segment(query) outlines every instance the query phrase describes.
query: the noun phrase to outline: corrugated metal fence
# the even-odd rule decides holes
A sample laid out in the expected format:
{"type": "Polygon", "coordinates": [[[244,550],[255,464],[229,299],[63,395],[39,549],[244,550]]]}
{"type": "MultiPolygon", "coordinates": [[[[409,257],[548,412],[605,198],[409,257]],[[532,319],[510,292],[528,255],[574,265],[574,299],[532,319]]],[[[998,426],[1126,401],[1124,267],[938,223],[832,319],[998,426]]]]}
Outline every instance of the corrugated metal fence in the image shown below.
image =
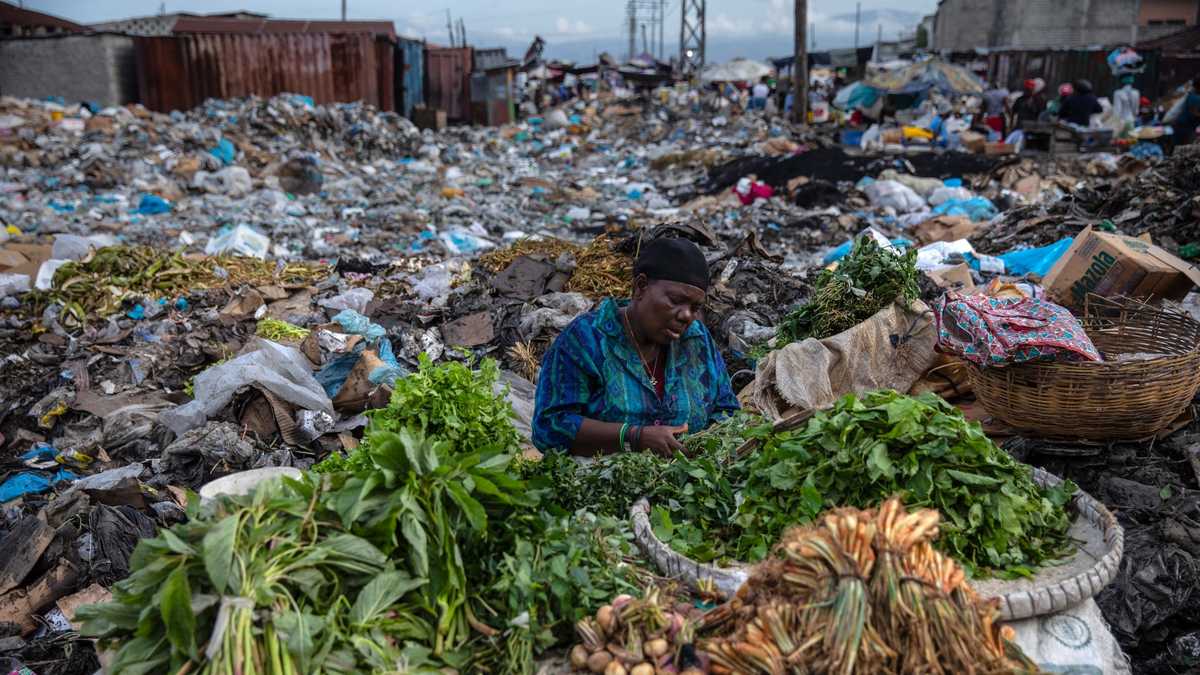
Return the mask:
{"type": "MultiPolygon", "coordinates": [[[[988,56],[988,81],[996,81],[1012,90],[1020,90],[1024,79],[1041,78],[1046,82],[1046,96],[1055,97],[1060,84],[1085,79],[1091,82],[1097,95],[1106,97],[1121,85],[1111,73],[1107,61],[1108,50],[1008,50],[991,52],[988,56]]],[[[1159,75],[1159,52],[1152,50],[1139,52],[1144,58],[1146,67],[1143,73],[1135,78],[1135,87],[1144,95],[1153,99],[1165,93],[1159,75]]]]}
{"type": "Polygon", "coordinates": [[[411,117],[412,109],[416,106],[424,105],[425,100],[424,87],[425,75],[424,42],[401,38],[396,47],[396,87],[397,109],[404,117],[411,117]]]}
{"type": "Polygon", "coordinates": [[[311,96],[318,103],[364,101],[385,110],[395,110],[394,46],[389,39],[368,34],[192,34],[170,37],[136,37],[139,87],[143,104],[151,109],[164,112],[195,107],[209,97],[226,98],[256,95],[264,97],[286,92],[311,96]]]}
{"type": "Polygon", "coordinates": [[[472,47],[452,48],[426,47],[425,54],[426,87],[425,96],[426,103],[430,108],[444,110],[451,121],[469,121],[471,117],[470,79],[473,63],[472,47]]]}

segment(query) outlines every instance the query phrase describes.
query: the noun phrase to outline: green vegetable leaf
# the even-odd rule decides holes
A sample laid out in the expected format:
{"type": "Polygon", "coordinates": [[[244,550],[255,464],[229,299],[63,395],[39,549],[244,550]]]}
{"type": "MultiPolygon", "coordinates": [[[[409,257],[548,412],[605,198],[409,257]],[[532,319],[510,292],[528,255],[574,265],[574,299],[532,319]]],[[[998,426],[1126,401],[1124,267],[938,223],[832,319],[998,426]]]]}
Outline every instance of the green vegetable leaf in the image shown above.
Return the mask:
{"type": "Polygon", "coordinates": [[[203,558],[204,566],[216,592],[220,594],[225,593],[228,588],[228,581],[232,568],[234,551],[239,523],[239,515],[233,514],[223,518],[206,533],[203,539],[203,558]]]}
{"type": "Polygon", "coordinates": [[[483,507],[477,500],[470,496],[460,483],[449,483],[446,487],[451,498],[460,508],[467,517],[472,529],[479,531],[485,530],[487,525],[487,516],[483,507]]]}
{"type": "Polygon", "coordinates": [[[367,584],[359,593],[350,612],[350,622],[357,624],[366,624],[374,620],[407,593],[420,587],[427,583],[425,579],[414,578],[401,571],[388,571],[378,575],[367,584]]]}
{"type": "Polygon", "coordinates": [[[192,658],[196,657],[196,645],[195,638],[196,618],[191,609],[191,592],[185,568],[181,566],[169,575],[162,589],[160,611],[169,641],[174,648],[192,658]]]}

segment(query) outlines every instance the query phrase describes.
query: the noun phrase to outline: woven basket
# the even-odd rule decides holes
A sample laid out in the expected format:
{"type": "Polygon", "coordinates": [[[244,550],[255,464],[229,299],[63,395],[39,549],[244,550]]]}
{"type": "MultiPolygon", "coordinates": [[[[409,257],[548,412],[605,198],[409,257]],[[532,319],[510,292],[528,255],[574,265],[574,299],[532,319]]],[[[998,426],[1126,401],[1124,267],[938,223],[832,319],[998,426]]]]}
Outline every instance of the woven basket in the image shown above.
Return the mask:
{"type": "Polygon", "coordinates": [[[1200,385],[1200,324],[1182,311],[1169,310],[1128,299],[1107,299],[1095,296],[1089,297],[1081,324],[1106,361],[1102,362],[1032,362],[1004,367],[970,368],[970,381],[980,403],[991,416],[1020,431],[1046,438],[1100,441],[1148,439],[1169,426],[1186,409],[1200,385]],[[1116,360],[1122,355],[1160,355],[1139,360],[1116,360]]]}
{"type": "MultiPolygon", "coordinates": [[[[1077,544],[1074,555],[1058,564],[1042,567],[1034,578],[1014,580],[972,580],[971,584],[981,598],[998,598],[1000,602],[1000,620],[1013,621],[1062,611],[1094,596],[1114,578],[1119,569],[1124,547],[1124,534],[1114,515],[1101,503],[1080,490],[1073,499],[1071,507],[1077,514],[1067,535],[1077,544]]],[[[631,506],[631,518],[636,542],[644,555],[652,561],[663,576],[683,582],[698,591],[702,582],[711,582],[725,597],[732,597],[749,576],[752,567],[741,563],[725,568],[694,561],[675,551],[655,536],[649,521],[650,504],[644,498],[631,506]]],[[[1038,484],[1049,488],[1062,482],[1058,477],[1034,466],[1031,477],[1038,484]]]]}

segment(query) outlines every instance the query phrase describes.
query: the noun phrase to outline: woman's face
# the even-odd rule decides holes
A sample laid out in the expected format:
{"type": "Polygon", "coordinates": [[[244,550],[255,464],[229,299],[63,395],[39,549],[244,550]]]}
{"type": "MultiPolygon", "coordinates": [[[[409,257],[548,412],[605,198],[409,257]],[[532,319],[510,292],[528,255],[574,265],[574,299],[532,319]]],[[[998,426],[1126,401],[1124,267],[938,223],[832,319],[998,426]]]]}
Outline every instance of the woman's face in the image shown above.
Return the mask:
{"type": "Polygon", "coordinates": [[[694,320],[700,319],[705,299],[705,292],[697,287],[673,281],[651,280],[642,275],[635,280],[634,300],[636,307],[633,317],[640,335],[656,344],[665,345],[679,339],[694,320]]]}

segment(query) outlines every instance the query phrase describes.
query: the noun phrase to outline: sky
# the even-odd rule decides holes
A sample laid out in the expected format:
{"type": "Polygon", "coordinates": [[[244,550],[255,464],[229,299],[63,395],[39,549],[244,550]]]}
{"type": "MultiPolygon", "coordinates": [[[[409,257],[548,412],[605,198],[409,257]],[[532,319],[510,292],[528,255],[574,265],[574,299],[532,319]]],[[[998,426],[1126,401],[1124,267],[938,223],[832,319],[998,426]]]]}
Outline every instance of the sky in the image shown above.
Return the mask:
{"type": "MultiPolygon", "coordinates": [[[[444,0],[421,3],[402,3],[391,0],[346,0],[350,19],[392,19],[399,33],[440,43],[447,43],[447,11],[465,23],[468,44],[480,47],[506,47],[512,56],[520,56],[536,34],[547,42],[546,57],[591,62],[599,52],[608,51],[619,58],[627,51],[625,0],[444,0]]],[[[739,56],[758,59],[792,54],[792,0],[707,0],[707,60],[715,63],[739,56]]],[[[157,13],[164,7],[166,12],[214,13],[243,9],[282,18],[338,19],[342,0],[95,0],[24,0],[24,6],[85,24],[157,13]]],[[[881,29],[885,40],[913,31],[919,18],[936,10],[937,0],[862,0],[861,46],[873,42],[881,29]]],[[[815,29],[816,50],[854,45],[855,3],[851,0],[809,0],[809,22],[815,29]]],[[[680,0],[667,0],[664,40],[668,57],[678,53],[680,0]]]]}

